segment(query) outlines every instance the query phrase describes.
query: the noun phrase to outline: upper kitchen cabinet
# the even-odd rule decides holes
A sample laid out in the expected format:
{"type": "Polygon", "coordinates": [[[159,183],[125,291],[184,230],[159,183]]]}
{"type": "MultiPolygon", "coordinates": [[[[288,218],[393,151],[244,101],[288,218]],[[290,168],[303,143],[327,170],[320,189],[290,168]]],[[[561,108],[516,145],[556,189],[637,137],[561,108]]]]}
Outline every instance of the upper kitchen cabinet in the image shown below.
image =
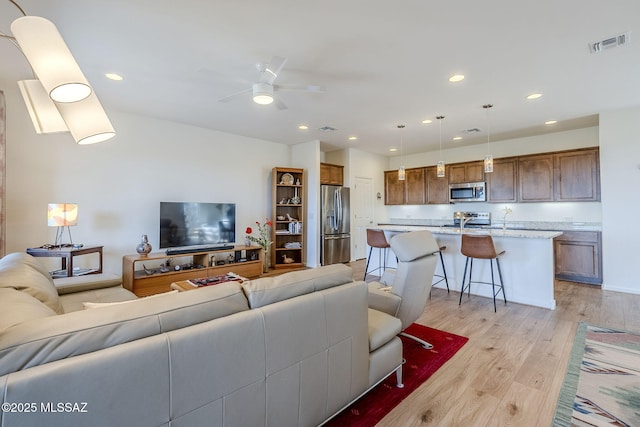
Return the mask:
{"type": "Polygon", "coordinates": [[[344,179],[343,176],[344,166],[340,165],[331,164],[325,163],[320,163],[320,185],[332,185],[343,186],[344,179]]]}
{"type": "Polygon", "coordinates": [[[426,204],[427,189],[426,176],[426,168],[412,168],[410,169],[406,169],[405,192],[405,204],[414,205],[426,204]]]}
{"type": "Polygon", "coordinates": [[[581,150],[559,153],[555,155],[555,201],[600,201],[599,166],[599,150],[595,148],[591,149],[581,150]]]}
{"type": "Polygon", "coordinates": [[[492,173],[486,174],[487,180],[487,202],[517,202],[518,162],[518,158],[508,158],[494,159],[494,168],[492,173]]]}
{"type": "Polygon", "coordinates": [[[405,204],[405,181],[398,180],[398,170],[392,170],[384,172],[385,184],[385,205],[400,205],[405,204]]]}
{"type": "Polygon", "coordinates": [[[472,162],[454,164],[449,167],[449,183],[453,184],[471,182],[481,182],[485,180],[484,171],[484,165],[482,161],[478,161],[472,162]]]}
{"type": "Polygon", "coordinates": [[[410,205],[426,204],[426,177],[425,168],[413,168],[405,170],[405,181],[398,180],[398,174],[397,170],[385,171],[385,205],[401,205],[405,204],[410,205]]]}
{"type": "Polygon", "coordinates": [[[553,182],[554,172],[554,154],[545,154],[543,155],[537,155],[518,157],[518,166],[519,201],[524,202],[545,202],[554,200],[553,182]]]}
{"type": "Polygon", "coordinates": [[[446,172],[444,177],[437,177],[437,166],[426,167],[427,191],[427,203],[432,204],[449,204],[449,185],[446,172]]]}

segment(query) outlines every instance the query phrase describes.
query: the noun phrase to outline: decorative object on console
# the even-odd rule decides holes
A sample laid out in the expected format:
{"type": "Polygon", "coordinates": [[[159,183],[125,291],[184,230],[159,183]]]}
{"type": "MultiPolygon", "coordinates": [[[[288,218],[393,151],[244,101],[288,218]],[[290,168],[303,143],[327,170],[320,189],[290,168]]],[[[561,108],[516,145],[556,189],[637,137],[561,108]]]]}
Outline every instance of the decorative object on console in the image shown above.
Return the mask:
{"type": "Polygon", "coordinates": [[[17,82],[37,134],[70,131],[73,138],[79,144],[89,144],[104,141],[114,136],[115,132],[102,106],[54,24],[45,18],[29,15],[14,1],[10,1],[24,16],[17,19],[10,25],[14,36],[2,34],[0,36],[11,40],[22,52],[37,76],[38,80],[24,80],[17,82]],[[52,61],[56,63],[55,67],[51,66],[52,61]]]}
{"type": "Polygon", "coordinates": [[[250,236],[253,232],[252,228],[251,227],[247,227],[245,231],[246,234],[245,239],[245,246],[251,246],[251,241],[250,236]]]}
{"type": "Polygon", "coordinates": [[[69,226],[77,226],[78,216],[78,205],[69,203],[50,203],[48,206],[48,227],[57,227],[54,245],[57,247],[62,246],[64,228],[66,227],[69,235],[69,244],[64,246],[73,246],[73,243],[69,226]]]}
{"type": "Polygon", "coordinates": [[[145,257],[152,251],[152,247],[148,240],[148,236],[146,235],[142,235],[140,244],[138,245],[136,249],[137,253],[141,256],[145,257]]]}
{"type": "Polygon", "coordinates": [[[247,238],[251,241],[255,242],[264,250],[264,255],[263,272],[268,272],[269,264],[269,256],[266,255],[269,254],[269,249],[272,243],[271,239],[270,241],[271,233],[270,228],[274,225],[270,219],[266,219],[265,223],[261,224],[260,222],[256,221],[258,232],[258,236],[248,235],[247,238]]]}
{"type": "Polygon", "coordinates": [[[283,259],[283,262],[286,264],[290,264],[295,262],[295,260],[293,258],[289,257],[285,254],[282,255],[283,259]]]}

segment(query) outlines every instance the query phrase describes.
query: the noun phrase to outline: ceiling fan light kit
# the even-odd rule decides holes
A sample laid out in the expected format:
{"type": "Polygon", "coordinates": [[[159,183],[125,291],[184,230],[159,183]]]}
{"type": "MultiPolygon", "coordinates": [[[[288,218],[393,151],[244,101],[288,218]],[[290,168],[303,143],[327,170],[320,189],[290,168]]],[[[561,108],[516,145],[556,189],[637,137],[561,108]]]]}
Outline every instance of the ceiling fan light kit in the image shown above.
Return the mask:
{"type": "Polygon", "coordinates": [[[271,84],[263,82],[260,82],[253,84],[253,99],[255,103],[262,105],[267,105],[273,103],[274,100],[273,95],[273,87],[271,84]]]}

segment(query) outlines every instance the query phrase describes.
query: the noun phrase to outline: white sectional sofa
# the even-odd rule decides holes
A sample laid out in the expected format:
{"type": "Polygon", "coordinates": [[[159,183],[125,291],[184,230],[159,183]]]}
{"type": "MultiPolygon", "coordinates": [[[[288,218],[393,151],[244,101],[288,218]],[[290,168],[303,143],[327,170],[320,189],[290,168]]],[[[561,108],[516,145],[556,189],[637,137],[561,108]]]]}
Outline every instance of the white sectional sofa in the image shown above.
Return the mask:
{"type": "Polygon", "coordinates": [[[69,283],[56,288],[46,271],[31,256],[17,252],[0,259],[0,379],[0,426],[235,426],[318,426],[394,371],[401,375],[402,345],[397,335],[402,325],[398,319],[368,308],[366,283],[353,281],[351,268],[340,264],[244,282],[231,282],[187,292],[138,299],[113,280],[87,277],[94,283],[69,283]],[[131,301],[83,310],[84,302],[111,302],[131,301]]]}

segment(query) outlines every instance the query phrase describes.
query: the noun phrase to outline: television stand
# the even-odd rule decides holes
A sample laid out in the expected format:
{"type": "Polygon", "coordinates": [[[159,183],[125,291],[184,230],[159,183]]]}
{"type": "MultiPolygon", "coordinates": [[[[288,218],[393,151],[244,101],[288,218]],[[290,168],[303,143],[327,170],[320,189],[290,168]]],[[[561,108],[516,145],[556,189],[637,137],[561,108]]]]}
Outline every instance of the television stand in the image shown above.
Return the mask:
{"type": "Polygon", "coordinates": [[[151,253],[146,256],[137,255],[123,255],[123,287],[133,292],[139,297],[171,291],[171,283],[186,280],[226,274],[231,272],[250,279],[259,277],[262,273],[264,254],[262,248],[258,246],[229,245],[213,249],[193,248],[187,253],[174,253],[170,254],[163,252],[151,253]],[[170,262],[170,267],[166,268],[166,261],[170,262]]]}

